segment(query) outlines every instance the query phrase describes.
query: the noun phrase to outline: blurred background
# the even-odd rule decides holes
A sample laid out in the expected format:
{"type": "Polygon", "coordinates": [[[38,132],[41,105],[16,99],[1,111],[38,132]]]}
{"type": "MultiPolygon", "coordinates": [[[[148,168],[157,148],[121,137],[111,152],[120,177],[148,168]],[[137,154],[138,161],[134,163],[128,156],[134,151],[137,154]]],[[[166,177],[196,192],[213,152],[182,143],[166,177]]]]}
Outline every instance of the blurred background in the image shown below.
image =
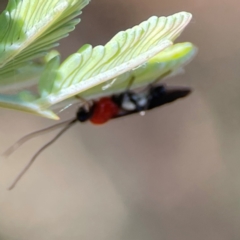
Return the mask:
{"type": "MultiPolygon", "coordinates": [[[[191,41],[200,49],[197,57],[187,66],[185,74],[168,80],[168,84],[191,86],[194,90],[191,96],[150,112],[143,117],[137,115],[112,121],[105,125],[96,127],[90,124],[77,124],[41,155],[16,188],[10,192],[5,189],[38,148],[56,133],[47,134],[31,141],[7,160],[1,159],[0,166],[0,240],[7,240],[79,240],[159,240],[211,240],[240,239],[240,123],[240,33],[239,26],[240,18],[239,11],[240,3],[236,0],[213,1],[168,0],[170,1],[144,0],[94,0],[84,9],[81,22],[69,38],[62,40],[60,49],[64,57],[74,52],[84,43],[96,45],[105,43],[117,32],[136,25],[154,15],[168,15],[184,10],[193,13],[193,20],[177,41],[191,41]]],[[[8,110],[0,109],[0,151],[2,152],[16,140],[27,133],[52,125],[53,121],[8,110]]],[[[63,120],[73,116],[75,109],[68,109],[62,115],[63,120]]],[[[1,10],[6,6],[6,1],[1,1],[1,10]]]]}

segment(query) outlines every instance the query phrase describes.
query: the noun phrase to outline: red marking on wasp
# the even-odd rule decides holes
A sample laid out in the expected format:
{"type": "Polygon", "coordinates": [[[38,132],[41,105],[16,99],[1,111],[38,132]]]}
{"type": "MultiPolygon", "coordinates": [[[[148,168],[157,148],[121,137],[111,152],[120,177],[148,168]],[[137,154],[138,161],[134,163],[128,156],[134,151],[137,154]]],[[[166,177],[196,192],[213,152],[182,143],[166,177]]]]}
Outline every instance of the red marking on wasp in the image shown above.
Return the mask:
{"type": "Polygon", "coordinates": [[[118,114],[119,110],[120,110],[118,106],[113,102],[111,98],[107,97],[103,97],[105,98],[102,98],[98,101],[95,103],[92,116],[90,117],[90,121],[95,124],[104,124],[118,114]]]}

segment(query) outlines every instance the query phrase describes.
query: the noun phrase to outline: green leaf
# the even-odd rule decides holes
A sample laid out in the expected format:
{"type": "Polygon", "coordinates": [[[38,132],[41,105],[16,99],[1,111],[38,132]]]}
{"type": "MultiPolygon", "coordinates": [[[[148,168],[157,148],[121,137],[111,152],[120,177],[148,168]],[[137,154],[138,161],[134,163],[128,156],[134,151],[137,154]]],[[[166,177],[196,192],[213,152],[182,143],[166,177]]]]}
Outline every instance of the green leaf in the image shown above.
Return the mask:
{"type": "Polygon", "coordinates": [[[29,113],[33,114],[47,118],[58,120],[59,118],[57,115],[50,110],[42,110],[38,105],[34,104],[34,100],[36,100],[36,95],[35,97],[32,93],[24,91],[17,95],[6,95],[0,94],[0,97],[1,107],[9,109],[12,109],[29,113]]]}
{"type": "Polygon", "coordinates": [[[173,74],[192,60],[196,53],[196,49],[193,44],[187,42],[185,43],[179,43],[169,47],[152,58],[144,64],[135,69],[124,74],[112,80],[106,82],[88,90],[80,94],[81,97],[85,99],[92,99],[104,96],[106,96],[122,92],[127,90],[130,80],[134,79],[130,89],[136,89],[147,85],[155,82],[161,80],[166,77],[173,74]]]}
{"type": "Polygon", "coordinates": [[[10,71],[4,72],[0,72],[0,93],[4,93],[13,94],[17,93],[20,91],[37,85],[39,81],[40,76],[42,73],[44,69],[44,67],[50,60],[56,56],[59,56],[59,54],[56,50],[52,50],[43,58],[39,59],[35,61],[29,61],[27,64],[17,68],[13,69],[10,71]]]}
{"type": "Polygon", "coordinates": [[[37,84],[39,80],[39,78],[44,68],[42,64],[38,62],[36,62],[30,61],[27,65],[23,65],[23,66],[4,73],[0,73],[0,93],[6,93],[10,94],[17,93],[22,90],[29,88],[37,84]]]}
{"type": "Polygon", "coordinates": [[[92,46],[88,45],[83,46],[79,51],[68,58],[61,64],[58,70],[54,69],[56,76],[55,78],[40,78],[40,88],[41,99],[35,103],[39,104],[43,109],[80,93],[109,80],[113,79],[126,72],[144,63],[148,60],[156,55],[167,47],[171,45],[171,41],[175,39],[182,32],[184,28],[189,22],[191,18],[191,14],[186,12],[181,12],[168,17],[152,17],[139,25],[125,31],[120,32],[114,37],[104,46],[98,46],[92,49],[92,46]]]}
{"type": "MultiPolygon", "coordinates": [[[[139,25],[125,31],[120,32],[114,37],[104,46],[98,46],[94,48],[89,45],[85,45],[79,49],[77,53],[71,55],[60,65],[60,55],[56,52],[50,52],[40,66],[44,66],[38,86],[39,93],[27,92],[26,91],[13,95],[0,94],[0,106],[27,112],[54,119],[59,118],[51,111],[46,109],[61,102],[71,98],[76,95],[86,96],[86,98],[93,98],[99,95],[113,94],[125,90],[130,77],[134,76],[135,80],[132,87],[135,88],[141,86],[147,85],[158,78],[162,77],[175,70],[186,63],[193,56],[195,49],[192,44],[188,43],[177,44],[171,47],[173,41],[180,34],[191,19],[191,13],[181,12],[168,17],[152,17],[139,25]],[[115,80],[114,84],[108,88],[105,85],[110,83],[115,80]]],[[[30,59],[35,50],[39,53],[42,46],[46,48],[50,46],[53,39],[55,40],[61,35],[53,35],[57,38],[51,37],[52,30],[44,38],[40,37],[36,39],[37,45],[30,45],[24,50],[12,61],[4,67],[0,73],[0,83],[1,81],[1,76],[7,77],[9,73],[9,79],[14,79],[13,71],[24,69],[26,65],[21,65],[23,59],[28,59],[34,66],[35,62],[30,59]],[[14,63],[16,59],[16,65],[14,69],[14,63]]],[[[71,0],[57,1],[65,4],[71,0]]],[[[64,25],[54,24],[59,25],[58,34],[64,25]]],[[[25,69],[30,73],[31,69],[25,69]]],[[[25,77],[20,75],[22,80],[25,77]]]]}
{"type": "Polygon", "coordinates": [[[0,36],[0,73],[10,72],[27,64],[27,62],[35,58],[42,56],[47,53],[48,50],[56,46],[58,41],[62,38],[67,36],[69,32],[73,30],[75,26],[80,20],[74,18],[81,13],[80,11],[84,6],[88,4],[90,0],[43,0],[39,1],[29,0],[10,0],[6,9],[0,16],[0,27],[1,31],[0,36]]]}

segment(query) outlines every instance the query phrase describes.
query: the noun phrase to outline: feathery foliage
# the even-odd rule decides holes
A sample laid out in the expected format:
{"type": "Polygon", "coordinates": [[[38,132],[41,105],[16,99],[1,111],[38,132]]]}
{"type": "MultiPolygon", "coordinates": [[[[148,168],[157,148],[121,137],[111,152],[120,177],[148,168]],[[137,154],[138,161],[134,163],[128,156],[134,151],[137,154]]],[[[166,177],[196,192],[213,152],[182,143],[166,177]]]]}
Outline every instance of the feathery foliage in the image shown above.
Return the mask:
{"type": "Polygon", "coordinates": [[[59,118],[50,108],[68,99],[72,100],[74,96],[79,95],[89,99],[124,91],[130,78],[135,78],[132,88],[144,86],[178,70],[193,58],[196,48],[190,43],[181,43],[173,45],[174,40],[180,35],[191,19],[191,13],[181,12],[168,17],[153,17],[130,29],[120,32],[115,36],[104,46],[93,47],[87,44],[83,46],[75,53],[69,56],[65,61],[61,63],[60,54],[52,49],[57,46],[59,40],[67,36],[70,31],[74,30],[76,24],[80,21],[79,16],[83,7],[88,4],[90,0],[9,0],[6,10],[0,15],[0,107],[5,107],[27,112],[54,119],[59,118]],[[25,90],[34,85],[38,86],[38,91],[25,90]]]}

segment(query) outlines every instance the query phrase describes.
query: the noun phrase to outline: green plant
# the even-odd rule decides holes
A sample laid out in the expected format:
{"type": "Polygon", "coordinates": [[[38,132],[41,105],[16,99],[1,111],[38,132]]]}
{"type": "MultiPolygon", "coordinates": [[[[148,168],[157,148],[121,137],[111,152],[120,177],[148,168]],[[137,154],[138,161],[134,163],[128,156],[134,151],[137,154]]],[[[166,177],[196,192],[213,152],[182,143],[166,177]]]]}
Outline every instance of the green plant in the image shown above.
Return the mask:
{"type": "Polygon", "coordinates": [[[162,76],[173,73],[190,61],[197,49],[189,42],[174,44],[172,43],[180,34],[189,22],[192,14],[185,12],[181,12],[168,17],[152,17],[139,25],[125,31],[120,32],[104,46],[93,47],[87,44],[83,46],[75,53],[71,55],[61,63],[60,54],[52,49],[57,46],[57,42],[68,34],[80,20],[78,17],[81,13],[81,9],[87,5],[90,0],[9,0],[6,10],[0,16],[0,107],[15,109],[54,119],[59,117],[52,110],[67,99],[71,101],[78,95],[87,99],[92,99],[103,95],[124,91],[130,78],[134,76],[133,89],[148,84],[162,76]],[[25,90],[37,84],[37,92],[25,90]],[[103,92],[102,87],[106,85],[112,85],[103,92]],[[9,95],[9,91],[15,92],[9,95]]]}

